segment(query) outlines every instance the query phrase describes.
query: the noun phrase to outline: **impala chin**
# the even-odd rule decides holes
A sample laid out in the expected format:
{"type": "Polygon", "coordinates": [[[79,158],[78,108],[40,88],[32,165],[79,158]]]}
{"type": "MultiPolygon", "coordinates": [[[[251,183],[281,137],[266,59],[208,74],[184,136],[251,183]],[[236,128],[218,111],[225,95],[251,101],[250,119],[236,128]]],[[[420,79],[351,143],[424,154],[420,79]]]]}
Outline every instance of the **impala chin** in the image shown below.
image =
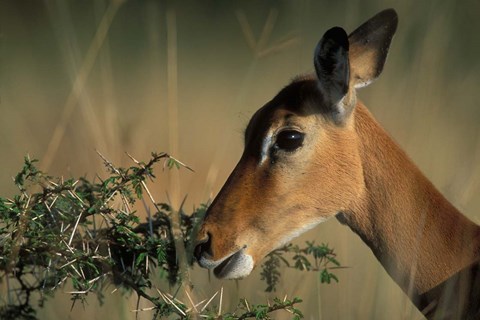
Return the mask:
{"type": "Polygon", "coordinates": [[[245,248],[243,248],[219,260],[215,261],[210,259],[204,255],[198,261],[201,266],[209,269],[213,269],[214,274],[217,278],[224,279],[236,279],[243,278],[249,275],[253,269],[254,265],[253,259],[251,255],[245,253],[245,248]]]}

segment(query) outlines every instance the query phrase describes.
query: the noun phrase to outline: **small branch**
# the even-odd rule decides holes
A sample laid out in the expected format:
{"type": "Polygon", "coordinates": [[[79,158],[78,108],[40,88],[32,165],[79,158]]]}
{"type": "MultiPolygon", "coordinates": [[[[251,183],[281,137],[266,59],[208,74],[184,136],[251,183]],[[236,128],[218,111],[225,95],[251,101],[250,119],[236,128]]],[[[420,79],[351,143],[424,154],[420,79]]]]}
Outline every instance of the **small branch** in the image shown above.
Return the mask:
{"type": "MultiPolygon", "coordinates": [[[[286,301],[282,303],[275,303],[274,305],[268,306],[263,306],[267,308],[263,312],[267,314],[279,310],[288,310],[294,307],[294,305],[299,303],[303,301],[296,299],[295,299],[291,301],[286,301]]],[[[243,314],[237,319],[240,320],[251,318],[258,318],[258,311],[254,310],[250,311],[243,314]]]]}

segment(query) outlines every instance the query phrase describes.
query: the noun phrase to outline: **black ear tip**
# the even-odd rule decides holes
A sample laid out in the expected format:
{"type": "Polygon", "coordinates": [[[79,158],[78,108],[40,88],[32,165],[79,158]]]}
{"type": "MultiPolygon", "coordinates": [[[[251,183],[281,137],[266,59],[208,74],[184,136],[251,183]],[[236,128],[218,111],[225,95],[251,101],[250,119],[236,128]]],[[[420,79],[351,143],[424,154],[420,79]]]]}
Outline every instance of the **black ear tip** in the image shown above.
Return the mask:
{"type": "Polygon", "coordinates": [[[382,14],[389,18],[391,20],[398,20],[398,15],[395,9],[391,8],[389,8],[384,10],[380,13],[382,14]]]}
{"type": "Polygon", "coordinates": [[[333,41],[346,50],[348,50],[349,46],[349,42],[347,33],[346,32],[343,28],[339,27],[334,27],[330,29],[324,34],[323,39],[333,40],[333,41]]]}
{"type": "Polygon", "coordinates": [[[390,25],[395,30],[398,24],[398,15],[395,9],[391,8],[387,9],[386,9],[380,12],[375,16],[377,16],[381,19],[378,19],[384,21],[385,24],[390,25]]]}

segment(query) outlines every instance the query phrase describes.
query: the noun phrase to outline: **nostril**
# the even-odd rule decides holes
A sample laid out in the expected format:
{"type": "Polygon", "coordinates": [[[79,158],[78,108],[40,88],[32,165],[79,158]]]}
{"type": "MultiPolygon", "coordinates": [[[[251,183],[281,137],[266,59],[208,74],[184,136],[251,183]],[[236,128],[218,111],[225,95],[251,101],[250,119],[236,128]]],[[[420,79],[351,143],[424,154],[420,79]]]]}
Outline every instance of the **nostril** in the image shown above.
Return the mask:
{"type": "Polygon", "coordinates": [[[211,255],[211,238],[210,233],[206,233],[205,237],[202,239],[197,240],[197,243],[195,247],[194,254],[195,258],[199,261],[203,252],[207,252],[206,253],[211,255]]]}

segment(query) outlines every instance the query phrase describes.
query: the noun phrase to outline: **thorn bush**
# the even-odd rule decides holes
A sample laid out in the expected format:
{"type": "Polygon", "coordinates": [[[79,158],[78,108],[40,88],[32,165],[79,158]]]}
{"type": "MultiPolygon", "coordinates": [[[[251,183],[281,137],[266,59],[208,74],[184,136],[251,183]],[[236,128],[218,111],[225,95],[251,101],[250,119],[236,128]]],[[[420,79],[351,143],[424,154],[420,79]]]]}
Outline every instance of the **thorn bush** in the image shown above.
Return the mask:
{"type": "MultiPolygon", "coordinates": [[[[166,153],[153,153],[148,162],[140,162],[131,157],[135,165],[128,168],[116,167],[101,154],[109,174],[107,178],[93,182],[84,178],[68,179],[51,177],[37,169],[35,160],[25,157],[23,168],[13,179],[20,192],[11,198],[0,197],[0,282],[6,282],[7,293],[0,298],[0,319],[36,319],[36,308],[42,307],[57,289],[69,284],[72,304],[84,302],[88,294],[95,294],[101,303],[104,299],[103,291],[107,285],[112,284],[128,293],[135,293],[139,299],[147,299],[152,305],[153,319],[172,316],[187,320],[197,314],[208,319],[269,319],[271,313],[277,310],[287,310],[296,320],[304,316],[295,306],[302,301],[298,298],[281,300],[276,298],[273,304],[250,304],[245,298],[240,301],[235,311],[219,313],[216,308],[205,306],[199,312],[176,299],[175,295],[158,288],[152,279],[154,275],[162,275],[172,288],[181,285],[184,280],[178,264],[176,240],[180,240],[189,264],[193,264],[192,251],[196,230],[207,208],[204,204],[187,214],[182,208],[177,213],[167,203],[156,203],[147,187],[146,181],[155,179],[153,166],[162,161],[164,168],[190,168],[166,153]],[[156,211],[151,215],[149,211],[145,221],[141,221],[135,209],[135,203],[144,197],[146,192],[156,211]],[[180,221],[180,232],[175,232],[172,221],[174,217],[180,221]]],[[[266,291],[274,291],[280,279],[280,267],[284,266],[297,269],[319,272],[321,282],[339,281],[330,271],[330,265],[339,266],[333,251],[323,244],[319,246],[308,242],[304,249],[291,244],[273,251],[262,265],[261,277],[267,284],[266,291]]]]}

